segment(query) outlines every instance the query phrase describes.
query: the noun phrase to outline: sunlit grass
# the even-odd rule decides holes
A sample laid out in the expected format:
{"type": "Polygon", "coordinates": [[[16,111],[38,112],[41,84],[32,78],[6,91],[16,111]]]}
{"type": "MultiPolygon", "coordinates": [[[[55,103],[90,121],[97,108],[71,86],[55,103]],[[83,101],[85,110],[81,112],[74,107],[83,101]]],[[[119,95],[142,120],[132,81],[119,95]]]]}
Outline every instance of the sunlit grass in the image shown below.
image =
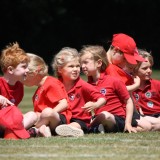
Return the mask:
{"type": "Polygon", "coordinates": [[[0,140],[0,155],[1,159],[10,160],[10,159],[15,160],[19,159],[24,160],[31,159],[35,160],[42,159],[52,160],[50,159],[59,160],[79,160],[83,159],[88,160],[92,159],[99,160],[126,160],[139,160],[139,159],[143,160],[150,159],[159,160],[160,156],[159,150],[160,148],[160,140],[158,140],[159,134],[157,131],[152,133],[144,133],[130,134],[126,133],[108,134],[102,135],[98,134],[94,134],[86,135],[83,137],[77,138],[65,137],[63,138],[58,136],[49,138],[34,138],[27,140],[13,141],[0,140]]]}

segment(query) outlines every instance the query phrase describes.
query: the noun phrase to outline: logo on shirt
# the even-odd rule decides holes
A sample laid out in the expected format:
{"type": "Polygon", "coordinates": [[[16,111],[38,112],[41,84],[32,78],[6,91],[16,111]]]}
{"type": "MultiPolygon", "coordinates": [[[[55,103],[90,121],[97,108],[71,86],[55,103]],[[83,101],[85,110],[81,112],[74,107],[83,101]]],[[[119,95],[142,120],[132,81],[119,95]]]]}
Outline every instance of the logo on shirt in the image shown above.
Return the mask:
{"type": "Polygon", "coordinates": [[[15,103],[15,99],[13,97],[10,101],[13,103],[15,103]]]}
{"type": "Polygon", "coordinates": [[[100,91],[100,92],[102,95],[106,95],[107,92],[105,88],[102,88],[100,91]]]}
{"type": "Polygon", "coordinates": [[[153,102],[149,101],[148,103],[147,101],[147,105],[149,108],[153,108],[153,102]]]}
{"type": "Polygon", "coordinates": [[[152,97],[152,93],[148,91],[145,93],[145,95],[147,98],[151,98],[152,97]]]}
{"type": "Polygon", "coordinates": [[[75,99],[75,95],[73,94],[69,94],[68,96],[71,101],[73,101],[75,99]]]}
{"type": "Polygon", "coordinates": [[[134,96],[137,102],[139,99],[139,95],[135,93],[134,96]]]}
{"type": "Polygon", "coordinates": [[[38,94],[35,95],[35,100],[38,101],[38,94]]]}

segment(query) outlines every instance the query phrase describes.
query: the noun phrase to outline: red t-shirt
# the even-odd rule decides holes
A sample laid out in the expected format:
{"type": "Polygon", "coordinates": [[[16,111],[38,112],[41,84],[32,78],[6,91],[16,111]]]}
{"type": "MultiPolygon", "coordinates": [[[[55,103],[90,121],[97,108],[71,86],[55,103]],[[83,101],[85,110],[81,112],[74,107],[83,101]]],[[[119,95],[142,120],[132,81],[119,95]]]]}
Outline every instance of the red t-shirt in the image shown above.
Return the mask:
{"type": "Polygon", "coordinates": [[[120,79],[121,81],[125,83],[126,87],[128,85],[130,85],[134,83],[134,81],[131,75],[127,73],[121,68],[115,65],[111,64],[109,64],[109,65],[106,69],[106,74],[109,75],[113,76],[120,79]]]}
{"type": "Polygon", "coordinates": [[[1,116],[0,120],[0,124],[6,128],[7,128],[13,131],[18,137],[23,139],[28,138],[30,137],[28,133],[24,128],[23,123],[23,114],[22,114],[20,109],[17,107],[18,105],[22,100],[24,93],[24,88],[22,83],[18,81],[17,81],[15,85],[12,86],[8,84],[4,78],[2,77],[0,77],[0,95],[4,96],[5,97],[13,103],[15,104],[14,106],[10,106],[2,109],[0,105],[0,116],[1,116]],[[18,129],[18,132],[14,132],[17,131],[18,129]]]}
{"type": "Polygon", "coordinates": [[[143,90],[139,88],[140,89],[138,89],[132,93],[136,103],[135,104],[137,108],[138,110],[140,105],[144,114],[144,115],[148,115],[157,114],[157,113],[160,114],[160,81],[158,80],[151,79],[151,80],[147,82],[147,84],[143,90]]]}
{"type": "MultiPolygon", "coordinates": [[[[48,107],[53,108],[57,105],[58,105],[58,102],[63,99],[67,99],[69,103],[68,97],[63,84],[57,79],[53,77],[49,76],[48,76],[45,81],[43,85],[39,87],[38,87],[34,95],[33,96],[34,111],[37,112],[42,112],[42,110],[48,107]]],[[[71,117],[71,113],[70,108],[69,106],[68,109],[60,113],[62,114],[66,117],[67,121],[68,124],[69,122],[71,117]]]]}
{"type": "Polygon", "coordinates": [[[0,77],[0,95],[4,96],[5,97],[13,103],[16,105],[14,106],[19,106],[17,105],[21,102],[24,95],[24,88],[22,83],[18,81],[16,83],[14,86],[8,84],[4,78],[2,77],[0,77]]]}
{"type": "Polygon", "coordinates": [[[86,82],[80,78],[78,78],[73,87],[68,92],[68,96],[70,101],[72,114],[72,118],[74,118],[79,119],[83,121],[88,125],[90,124],[91,114],[87,112],[84,112],[84,111],[81,107],[85,106],[83,105],[90,101],[96,102],[98,99],[102,97],[105,98],[95,87],[86,82]]]}
{"type": "Polygon", "coordinates": [[[101,73],[100,77],[95,85],[95,83],[93,83],[92,79],[88,79],[90,80],[88,82],[96,87],[99,91],[102,94],[106,97],[107,101],[106,105],[96,110],[96,114],[98,114],[102,112],[103,111],[107,111],[114,115],[117,115],[125,118],[126,114],[126,105],[124,101],[125,100],[129,99],[130,96],[128,92],[124,83],[118,79],[112,76],[108,75],[104,74],[106,73],[101,73]]]}

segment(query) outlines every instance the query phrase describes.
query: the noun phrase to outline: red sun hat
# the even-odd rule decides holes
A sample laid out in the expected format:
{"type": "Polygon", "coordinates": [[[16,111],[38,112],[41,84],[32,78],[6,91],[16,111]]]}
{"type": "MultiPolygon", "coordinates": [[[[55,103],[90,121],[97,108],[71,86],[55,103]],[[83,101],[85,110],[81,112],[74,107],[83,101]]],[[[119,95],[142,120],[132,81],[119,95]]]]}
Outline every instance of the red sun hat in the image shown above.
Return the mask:
{"type": "Polygon", "coordinates": [[[125,59],[129,62],[127,63],[133,64],[137,64],[137,61],[143,62],[146,60],[141,56],[140,56],[137,49],[136,44],[134,40],[134,39],[127,35],[122,33],[118,33],[120,34],[114,34],[113,37],[112,42],[112,46],[116,47],[125,54],[124,55],[125,59]]]}
{"type": "Polygon", "coordinates": [[[23,122],[23,116],[21,112],[18,108],[19,107],[13,106],[9,106],[0,110],[0,125],[4,126],[6,129],[6,131],[4,137],[6,139],[27,139],[31,136],[29,134],[24,127],[23,122]]]}

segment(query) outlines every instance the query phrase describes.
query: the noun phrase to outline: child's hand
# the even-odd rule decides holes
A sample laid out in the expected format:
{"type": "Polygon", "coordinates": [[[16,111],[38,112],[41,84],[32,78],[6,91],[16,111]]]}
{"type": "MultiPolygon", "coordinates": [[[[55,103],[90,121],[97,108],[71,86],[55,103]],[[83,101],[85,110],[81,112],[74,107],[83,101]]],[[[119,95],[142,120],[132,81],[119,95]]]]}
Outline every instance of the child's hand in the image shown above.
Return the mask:
{"type": "Polygon", "coordinates": [[[82,107],[85,111],[90,112],[96,108],[97,108],[96,103],[94,102],[88,102],[82,107]]]}
{"type": "Polygon", "coordinates": [[[139,112],[141,115],[145,115],[144,114],[141,107],[139,107],[139,112]]]}
{"type": "Polygon", "coordinates": [[[140,78],[137,76],[135,76],[134,79],[134,84],[135,84],[138,89],[140,85],[140,78]]]}
{"type": "Polygon", "coordinates": [[[134,128],[129,124],[125,124],[124,132],[128,132],[131,133],[134,132],[132,133],[137,133],[136,129],[134,128]]]}
{"type": "Polygon", "coordinates": [[[6,98],[4,96],[0,95],[0,102],[1,108],[4,108],[10,105],[13,106],[11,105],[15,105],[13,103],[6,98]]]}

